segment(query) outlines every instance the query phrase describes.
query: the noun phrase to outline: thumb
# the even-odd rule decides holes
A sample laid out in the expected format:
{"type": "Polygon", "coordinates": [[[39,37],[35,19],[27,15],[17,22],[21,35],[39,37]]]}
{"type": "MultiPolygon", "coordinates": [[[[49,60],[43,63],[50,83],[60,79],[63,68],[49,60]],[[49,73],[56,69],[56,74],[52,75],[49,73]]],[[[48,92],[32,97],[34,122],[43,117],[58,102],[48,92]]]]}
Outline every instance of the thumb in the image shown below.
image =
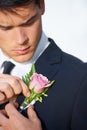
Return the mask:
{"type": "Polygon", "coordinates": [[[8,116],[9,117],[13,115],[16,115],[20,113],[17,111],[18,104],[16,103],[9,103],[5,106],[5,110],[8,116]]]}

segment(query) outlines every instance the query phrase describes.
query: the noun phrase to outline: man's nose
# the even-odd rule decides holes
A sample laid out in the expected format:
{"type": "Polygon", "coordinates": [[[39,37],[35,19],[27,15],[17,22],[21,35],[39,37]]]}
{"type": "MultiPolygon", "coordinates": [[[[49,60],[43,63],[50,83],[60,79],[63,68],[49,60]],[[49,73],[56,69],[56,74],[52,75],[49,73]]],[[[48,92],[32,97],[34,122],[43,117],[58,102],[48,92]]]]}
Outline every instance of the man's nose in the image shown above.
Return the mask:
{"type": "Polygon", "coordinates": [[[24,29],[19,28],[15,28],[15,40],[17,41],[14,41],[18,44],[26,44],[27,41],[28,43],[28,37],[24,29]]]}

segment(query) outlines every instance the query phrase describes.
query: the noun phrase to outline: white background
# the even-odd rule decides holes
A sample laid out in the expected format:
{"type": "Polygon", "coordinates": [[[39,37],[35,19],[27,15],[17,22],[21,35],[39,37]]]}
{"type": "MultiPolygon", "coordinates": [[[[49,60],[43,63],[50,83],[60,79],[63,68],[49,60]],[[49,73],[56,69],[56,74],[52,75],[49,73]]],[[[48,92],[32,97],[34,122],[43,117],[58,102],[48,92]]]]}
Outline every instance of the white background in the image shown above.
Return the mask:
{"type": "Polygon", "coordinates": [[[55,41],[61,49],[77,57],[86,62],[87,62],[87,0],[45,0],[45,14],[43,16],[43,29],[47,35],[55,40],[55,41]]]}

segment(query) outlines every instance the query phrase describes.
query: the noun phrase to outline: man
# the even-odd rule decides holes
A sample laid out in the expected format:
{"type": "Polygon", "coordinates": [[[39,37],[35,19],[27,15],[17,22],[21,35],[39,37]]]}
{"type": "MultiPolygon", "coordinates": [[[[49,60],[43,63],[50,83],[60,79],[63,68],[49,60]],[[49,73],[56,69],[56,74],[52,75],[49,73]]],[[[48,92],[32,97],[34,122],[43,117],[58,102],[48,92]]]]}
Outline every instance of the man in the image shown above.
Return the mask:
{"type": "Polygon", "coordinates": [[[21,79],[21,76],[25,75],[31,68],[32,63],[35,63],[36,71],[48,77],[49,80],[55,80],[55,82],[51,88],[47,91],[48,97],[43,99],[42,104],[38,102],[35,103],[34,108],[30,106],[27,111],[28,118],[23,116],[27,115],[25,110],[24,115],[20,114],[17,109],[17,104],[12,103],[8,103],[5,108],[1,110],[0,115],[0,121],[1,129],[8,130],[66,130],[83,130],[87,129],[87,71],[87,67],[83,62],[76,58],[63,52],[55,43],[52,39],[46,37],[42,30],[42,20],[41,18],[44,13],[45,7],[44,0],[1,0],[0,3],[0,46],[1,50],[0,54],[1,64],[0,62],[1,67],[0,72],[1,70],[0,79],[0,97],[1,107],[7,101],[13,100],[13,97],[20,105],[22,102],[23,96],[28,96],[30,95],[29,91],[26,86],[21,79]],[[7,74],[3,74],[3,61],[10,61],[15,65],[11,72],[11,75],[7,74]],[[23,95],[18,94],[23,93],[23,95]]]}

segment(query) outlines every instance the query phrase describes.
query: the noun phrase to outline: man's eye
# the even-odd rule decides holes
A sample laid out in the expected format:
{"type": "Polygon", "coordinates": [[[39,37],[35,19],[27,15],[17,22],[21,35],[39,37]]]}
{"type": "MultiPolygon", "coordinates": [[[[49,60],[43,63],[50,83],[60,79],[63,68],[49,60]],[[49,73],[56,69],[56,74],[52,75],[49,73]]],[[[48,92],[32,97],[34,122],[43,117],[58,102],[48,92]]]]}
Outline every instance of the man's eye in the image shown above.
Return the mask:
{"type": "Polygon", "coordinates": [[[28,22],[27,23],[22,25],[22,27],[30,26],[36,21],[33,20],[28,22]]]}
{"type": "Polygon", "coordinates": [[[0,30],[5,31],[7,31],[13,28],[11,27],[1,27],[0,30]]]}
{"type": "Polygon", "coordinates": [[[6,31],[8,29],[6,28],[0,28],[2,31],[6,31]]]}

